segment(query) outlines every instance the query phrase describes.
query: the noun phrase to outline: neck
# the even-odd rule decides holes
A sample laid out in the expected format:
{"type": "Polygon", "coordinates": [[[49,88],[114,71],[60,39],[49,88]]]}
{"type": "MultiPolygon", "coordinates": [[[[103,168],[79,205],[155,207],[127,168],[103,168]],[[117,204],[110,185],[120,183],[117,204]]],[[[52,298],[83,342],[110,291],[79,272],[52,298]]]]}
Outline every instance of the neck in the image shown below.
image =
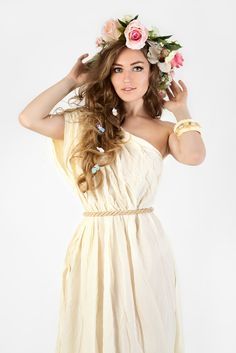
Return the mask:
{"type": "Polygon", "coordinates": [[[139,99],[139,100],[131,102],[123,102],[124,107],[126,112],[126,119],[133,119],[138,116],[141,117],[147,117],[147,113],[144,108],[143,101],[143,99],[139,99]]]}

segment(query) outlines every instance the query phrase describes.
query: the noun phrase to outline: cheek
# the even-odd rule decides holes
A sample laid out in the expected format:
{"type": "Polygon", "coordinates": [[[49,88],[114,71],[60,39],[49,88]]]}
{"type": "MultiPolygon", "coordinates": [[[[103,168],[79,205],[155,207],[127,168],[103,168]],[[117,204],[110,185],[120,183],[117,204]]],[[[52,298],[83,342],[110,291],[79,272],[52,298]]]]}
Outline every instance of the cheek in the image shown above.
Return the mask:
{"type": "Polygon", "coordinates": [[[144,86],[148,86],[149,84],[149,79],[148,75],[144,74],[144,75],[141,76],[141,74],[139,78],[139,83],[144,86]]]}
{"type": "Polygon", "coordinates": [[[111,82],[113,86],[116,86],[116,80],[114,76],[111,76],[111,82]]]}
{"type": "Polygon", "coordinates": [[[111,78],[111,82],[114,88],[116,88],[117,87],[119,83],[119,78],[118,80],[117,76],[112,76],[111,78]]]}

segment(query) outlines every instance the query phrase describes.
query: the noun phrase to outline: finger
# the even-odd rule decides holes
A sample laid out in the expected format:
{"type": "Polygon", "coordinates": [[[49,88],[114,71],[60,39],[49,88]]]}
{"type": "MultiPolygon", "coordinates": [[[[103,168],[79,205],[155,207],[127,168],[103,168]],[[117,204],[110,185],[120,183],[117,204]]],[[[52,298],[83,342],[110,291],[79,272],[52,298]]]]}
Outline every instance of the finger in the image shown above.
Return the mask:
{"type": "Polygon", "coordinates": [[[167,86],[167,89],[172,96],[174,97],[175,95],[175,91],[174,93],[173,87],[169,86],[168,88],[167,86]]]}
{"type": "Polygon", "coordinates": [[[174,96],[168,87],[166,90],[167,96],[168,94],[169,99],[173,99],[174,97],[174,96]]]}
{"type": "Polygon", "coordinates": [[[83,54],[80,56],[79,56],[78,60],[82,61],[82,60],[90,54],[86,53],[84,54],[83,54]]]}
{"type": "Polygon", "coordinates": [[[172,91],[177,94],[178,92],[182,92],[182,88],[178,85],[176,81],[172,80],[171,83],[170,88],[171,86],[172,91]]]}
{"type": "Polygon", "coordinates": [[[179,82],[180,84],[183,89],[183,90],[187,91],[187,87],[182,80],[179,80],[179,82]]]}

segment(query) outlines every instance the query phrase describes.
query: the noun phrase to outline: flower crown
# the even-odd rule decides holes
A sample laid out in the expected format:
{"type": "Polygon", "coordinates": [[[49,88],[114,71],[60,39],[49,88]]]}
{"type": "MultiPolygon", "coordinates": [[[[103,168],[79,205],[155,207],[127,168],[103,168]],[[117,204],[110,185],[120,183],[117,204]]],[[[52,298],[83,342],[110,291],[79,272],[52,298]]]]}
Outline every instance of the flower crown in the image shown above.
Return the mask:
{"type": "Polygon", "coordinates": [[[159,31],[156,27],[152,26],[151,30],[148,30],[138,19],[138,14],[134,18],[130,15],[126,15],[121,19],[109,19],[104,25],[102,29],[102,35],[96,39],[96,46],[103,48],[107,46],[112,42],[119,40],[123,40],[126,46],[131,49],[140,49],[144,47],[147,42],[148,44],[147,60],[152,64],[156,64],[160,70],[160,83],[158,87],[159,91],[165,96],[166,94],[165,90],[170,84],[174,76],[174,68],[178,68],[183,65],[184,60],[181,54],[177,50],[183,47],[175,41],[167,41],[173,35],[163,36],[159,36],[159,31]]]}

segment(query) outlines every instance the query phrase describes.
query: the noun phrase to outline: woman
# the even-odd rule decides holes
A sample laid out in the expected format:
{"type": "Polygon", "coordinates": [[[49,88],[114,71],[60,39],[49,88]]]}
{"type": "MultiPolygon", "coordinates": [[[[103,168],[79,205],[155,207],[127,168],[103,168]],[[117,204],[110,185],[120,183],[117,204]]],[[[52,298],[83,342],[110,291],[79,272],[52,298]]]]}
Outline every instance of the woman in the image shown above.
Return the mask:
{"type": "Polygon", "coordinates": [[[155,30],[149,31],[135,18],[127,16],[120,20],[110,20],[104,25],[102,35],[96,43],[103,48],[93,59],[83,63],[88,54],[81,55],[66,77],[42,93],[26,106],[19,118],[23,126],[51,138],[57,162],[72,183],[84,207],[84,218],[79,224],[68,247],[63,274],[58,333],[56,353],[129,353],[184,353],[184,347],[177,275],[173,255],[167,237],[159,219],[152,208],[161,175],[164,158],[170,153],[180,164],[199,165],[204,160],[206,151],[201,135],[200,125],[192,120],[187,105],[187,88],[181,80],[177,83],[173,78],[173,70],[181,56],[177,52],[179,45],[157,35],[155,30]],[[50,114],[51,109],[74,88],[80,89],[73,99],[84,104],[57,114],[50,114]],[[161,119],[163,107],[172,112],[176,118],[176,124],[161,119]]]}

